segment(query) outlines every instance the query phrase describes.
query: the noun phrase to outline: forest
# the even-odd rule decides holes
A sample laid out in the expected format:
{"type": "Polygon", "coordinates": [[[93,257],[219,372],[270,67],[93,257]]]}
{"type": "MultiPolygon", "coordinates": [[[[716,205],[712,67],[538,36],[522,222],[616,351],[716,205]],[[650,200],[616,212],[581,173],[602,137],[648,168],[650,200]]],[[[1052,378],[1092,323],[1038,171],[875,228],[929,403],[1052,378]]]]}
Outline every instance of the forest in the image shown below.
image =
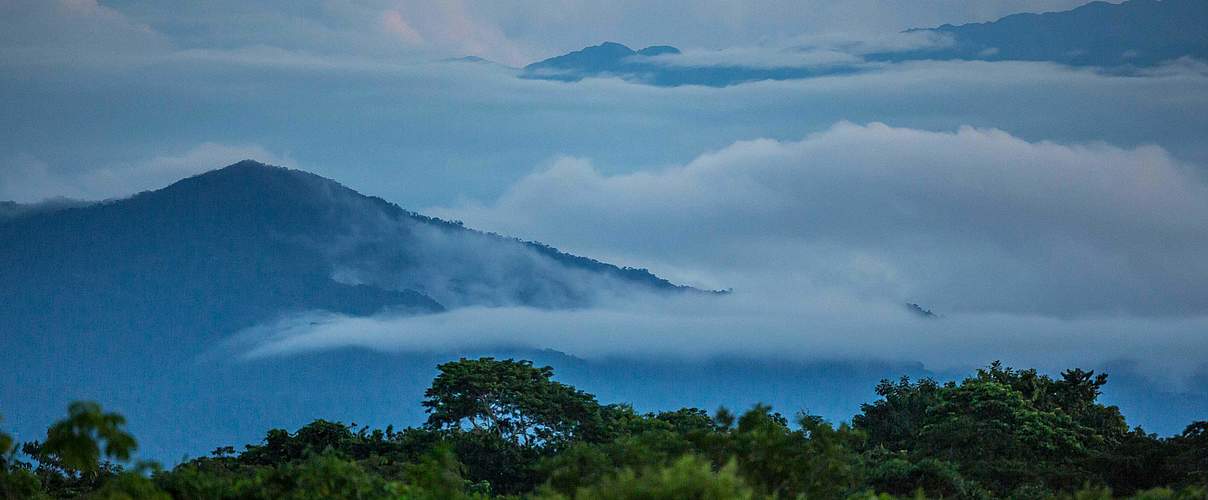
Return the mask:
{"type": "Polygon", "coordinates": [[[462,359],[440,365],[422,404],[429,418],[419,427],[377,429],[318,419],[296,430],[271,429],[260,443],[215,448],[209,456],[187,460],[171,468],[135,459],[138,445],[123,417],[92,402],[73,402],[62,420],[52,423],[41,440],[20,443],[0,431],[0,498],[192,499],[345,498],[721,499],[740,498],[870,499],[931,498],[1208,499],[1208,421],[1191,422],[1181,434],[1163,438],[1127,424],[1119,409],[1099,400],[1108,375],[1079,369],[1066,370],[1056,377],[995,362],[958,382],[900,379],[882,381],[875,389],[880,398],[864,405],[850,421],[836,424],[808,414],[785,415],[761,403],[740,412],[691,408],[643,414],[624,404],[602,404],[593,395],[554,380],[553,369],[522,360],[462,359]]]}

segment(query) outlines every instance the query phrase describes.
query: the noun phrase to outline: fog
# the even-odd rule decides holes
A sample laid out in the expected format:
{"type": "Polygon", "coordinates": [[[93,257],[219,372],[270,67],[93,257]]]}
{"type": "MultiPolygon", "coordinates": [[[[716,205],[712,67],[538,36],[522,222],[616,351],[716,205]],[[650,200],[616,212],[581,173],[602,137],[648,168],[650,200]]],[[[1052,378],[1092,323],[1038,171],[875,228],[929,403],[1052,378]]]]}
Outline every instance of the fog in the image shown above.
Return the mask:
{"type": "Polygon", "coordinates": [[[1208,187],[1199,167],[1179,162],[1159,147],[1120,148],[1101,143],[1071,144],[1025,141],[999,130],[965,127],[949,132],[842,123],[798,141],[755,140],[739,142],[681,165],[629,174],[604,175],[583,159],[563,158],[521,180],[492,202],[433,209],[433,214],[465,220],[471,226],[553,242],[572,250],[628,263],[640,262],[682,281],[755,293],[773,288],[777,294],[831,290],[898,303],[919,302],[947,312],[1004,312],[1069,317],[1086,315],[1193,316],[1208,313],[1208,266],[1200,256],[1208,244],[1208,187]]]}
{"type": "Polygon", "coordinates": [[[843,123],[796,141],[743,141],[677,166],[629,174],[602,175],[585,159],[561,158],[518,182],[494,201],[430,210],[435,214],[463,219],[470,225],[559,243],[574,251],[612,258],[622,263],[644,262],[665,276],[706,287],[733,287],[731,295],[651,294],[623,290],[603,295],[589,307],[570,310],[471,306],[432,316],[352,318],[313,313],[262,326],[239,336],[238,351],[253,358],[348,347],[411,352],[502,348],[547,348],[586,358],[704,359],[739,356],[763,359],[920,361],[934,371],[969,369],[994,359],[1051,370],[1133,361],[1142,373],[1178,384],[1201,371],[1208,351],[1208,270],[1199,255],[1208,245],[1208,189],[1198,167],[1180,162],[1158,147],[1121,148],[1101,143],[1071,144],[1026,141],[998,130],[966,128],[945,132],[843,123]],[[935,310],[941,317],[927,319],[905,308],[908,301],[935,310]]]}
{"type": "Polygon", "coordinates": [[[320,313],[296,316],[241,333],[225,348],[254,359],[353,347],[388,352],[488,352],[494,349],[551,349],[587,359],[621,358],[672,361],[702,361],[712,359],[757,358],[766,362],[860,360],[923,363],[927,369],[937,371],[970,370],[997,358],[1015,366],[1029,366],[1052,372],[1071,367],[1102,368],[1109,363],[1134,362],[1140,373],[1179,388],[1203,369],[1203,354],[1208,352],[1207,318],[1166,319],[1100,318],[1065,320],[1031,315],[961,314],[935,319],[922,318],[899,304],[880,303],[835,296],[801,297],[769,304],[766,295],[736,293],[730,296],[662,298],[651,297],[589,309],[555,310],[514,307],[469,307],[435,315],[409,316],[346,317],[320,313]]]}
{"type": "Polygon", "coordinates": [[[92,200],[124,196],[248,157],[312,171],[409,208],[615,263],[647,268],[678,283],[735,290],[728,297],[632,298],[615,284],[566,271],[513,246],[494,254],[470,240],[443,243],[439,234],[420,236],[416,247],[374,228],[344,249],[331,248],[336,280],[395,288],[420,288],[459,310],[426,317],[288,319],[251,333],[255,357],[351,344],[378,349],[516,342],[598,357],[665,348],[689,357],[735,354],[924,359],[932,365],[978,365],[995,356],[1043,366],[1134,359],[1187,374],[1205,353],[1198,335],[1208,312],[1208,221],[1208,142],[1208,72],[1202,62],[1183,60],[1126,75],[1043,63],[934,61],[888,64],[860,63],[862,52],[936,42],[886,34],[908,27],[985,20],[1016,11],[1065,9],[1081,2],[930,2],[935,8],[886,9],[880,2],[770,5],[760,14],[743,7],[613,4],[554,10],[523,2],[505,7],[427,6],[409,2],[252,6],[231,3],[182,16],[147,2],[7,2],[0,20],[0,117],[9,127],[0,139],[0,198],[26,202],[63,197],[92,200]],[[478,54],[513,66],[609,39],[636,46],[670,42],[686,50],[668,64],[773,66],[848,63],[860,65],[859,73],[716,88],[658,88],[604,77],[572,84],[521,79],[507,66],[444,60],[478,54]],[[518,273],[551,277],[537,296],[555,297],[573,283],[574,311],[518,308],[518,273]],[[924,322],[904,310],[905,302],[920,303],[944,317],[924,322]],[[393,264],[392,244],[416,259],[404,274],[393,264]]]}

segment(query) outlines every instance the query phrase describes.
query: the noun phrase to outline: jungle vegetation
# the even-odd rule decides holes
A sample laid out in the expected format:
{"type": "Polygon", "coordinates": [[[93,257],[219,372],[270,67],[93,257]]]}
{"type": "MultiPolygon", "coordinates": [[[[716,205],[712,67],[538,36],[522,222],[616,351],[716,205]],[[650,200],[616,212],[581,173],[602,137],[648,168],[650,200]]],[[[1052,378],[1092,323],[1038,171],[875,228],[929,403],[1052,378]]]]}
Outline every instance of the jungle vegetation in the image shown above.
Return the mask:
{"type": "Polygon", "coordinates": [[[135,461],[137,441],[126,429],[125,419],[93,402],[72,403],[65,418],[50,425],[43,440],[21,443],[0,432],[0,498],[194,499],[345,498],[471,499],[476,498],[591,499],[753,499],[757,498],[856,499],[931,498],[1208,499],[1208,421],[1192,422],[1181,434],[1163,438],[1128,425],[1118,408],[1098,401],[1108,376],[1074,368],[1055,377],[994,363],[959,382],[902,379],[882,381],[875,389],[880,398],[866,405],[848,422],[835,424],[809,414],[785,415],[759,403],[739,414],[723,408],[711,413],[699,407],[643,414],[624,404],[602,404],[592,395],[554,380],[552,370],[524,360],[464,359],[442,364],[422,403],[429,417],[422,427],[376,429],[318,419],[296,430],[271,429],[261,442],[242,447],[219,446],[209,456],[188,460],[168,470],[153,462],[135,461]]]}

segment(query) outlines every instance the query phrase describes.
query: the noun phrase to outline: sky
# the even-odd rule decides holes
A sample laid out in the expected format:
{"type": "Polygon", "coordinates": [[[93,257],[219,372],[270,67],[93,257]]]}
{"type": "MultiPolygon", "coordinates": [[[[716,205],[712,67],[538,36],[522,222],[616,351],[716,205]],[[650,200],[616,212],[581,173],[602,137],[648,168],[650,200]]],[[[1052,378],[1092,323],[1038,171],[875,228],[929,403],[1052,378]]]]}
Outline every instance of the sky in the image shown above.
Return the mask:
{"type": "Polygon", "coordinates": [[[727,353],[908,359],[944,369],[977,366],[995,357],[1046,367],[1139,359],[1157,376],[1187,377],[1204,368],[1208,317],[1208,168],[1208,64],[1188,59],[1129,75],[1036,62],[926,61],[864,64],[858,73],[723,87],[655,87],[608,77],[569,83],[516,78],[513,68],[610,39],[630,45],[673,44],[699,60],[776,60],[786,47],[812,46],[821,54],[856,57],[849,40],[877,46],[899,44],[901,29],[988,20],[1015,12],[1069,9],[1081,1],[1003,0],[692,2],[468,2],[354,1],[172,3],[146,1],[0,0],[0,200],[32,202],[59,197],[95,200],[122,197],[246,158],[308,170],[414,210],[624,265],[643,267],[676,282],[735,292],[722,303],[623,301],[581,311],[473,308],[429,318],[293,318],[251,334],[262,341],[247,354],[262,357],[350,344],[384,350],[481,341],[484,325],[513,324],[499,333],[585,357],[621,354],[616,345],[641,345],[647,353],[692,356],[727,353]],[[917,301],[945,318],[921,323],[900,306],[917,301]],[[559,334],[571,324],[585,333],[573,339],[559,334]],[[495,63],[450,61],[471,54],[495,63]]]}

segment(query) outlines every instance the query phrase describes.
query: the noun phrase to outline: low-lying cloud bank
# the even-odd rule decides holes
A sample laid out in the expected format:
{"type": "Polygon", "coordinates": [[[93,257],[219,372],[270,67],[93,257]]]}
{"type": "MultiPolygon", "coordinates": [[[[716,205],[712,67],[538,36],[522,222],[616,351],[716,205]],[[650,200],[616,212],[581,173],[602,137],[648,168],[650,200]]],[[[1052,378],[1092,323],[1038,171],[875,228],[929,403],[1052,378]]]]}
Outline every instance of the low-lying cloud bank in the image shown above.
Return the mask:
{"type": "Polygon", "coordinates": [[[1201,257],[1208,248],[1208,186],[1200,173],[1156,147],[1120,148],[1105,144],[1072,145],[1025,141],[998,130],[964,127],[952,133],[843,123],[799,141],[741,141],[680,166],[621,175],[602,175],[586,159],[564,158],[518,182],[495,202],[432,210],[436,215],[464,220],[469,225],[543,241],[628,264],[641,263],[672,277],[713,287],[797,294],[804,290],[835,290],[894,303],[919,302],[947,312],[1031,314],[1065,317],[1096,315],[1195,316],[1208,313],[1208,262],[1201,257]]]}
{"type": "Polygon", "coordinates": [[[589,255],[649,266],[656,272],[710,287],[735,287],[729,296],[633,296],[605,301],[590,309],[544,310],[516,307],[468,307],[430,316],[352,318],[315,313],[287,319],[243,333],[237,345],[250,358],[353,346],[386,351],[436,351],[506,347],[547,348],[582,357],[704,358],[746,356],[764,359],[918,361],[935,370],[966,369],[994,359],[1052,370],[1073,366],[1096,368],[1124,360],[1151,376],[1179,381],[1202,371],[1208,348],[1208,266],[1201,257],[1208,245],[1208,188],[1198,172],[1156,147],[1121,148],[1103,144],[1062,144],[1026,141],[997,130],[967,128],[946,132],[843,123],[799,141],[748,140],[662,170],[603,175],[584,159],[564,158],[517,183],[495,202],[432,210],[438,215],[465,220],[469,225],[551,242],[589,255]],[[915,301],[942,314],[938,319],[923,318],[903,305],[915,301]]]}
{"type": "Polygon", "coordinates": [[[1138,372],[1178,386],[1204,369],[1202,360],[1208,352],[1208,317],[1180,319],[1108,318],[1066,320],[1032,315],[958,314],[927,320],[900,305],[829,296],[810,296],[768,304],[766,296],[736,294],[728,296],[704,297],[648,297],[592,309],[558,310],[511,307],[494,308],[470,307],[433,315],[353,317],[316,313],[296,316],[242,333],[232,345],[247,358],[261,358],[353,347],[388,352],[459,352],[505,348],[550,349],[588,359],[706,360],[720,358],[749,358],[770,361],[858,361],[921,362],[931,371],[967,370],[996,359],[1018,366],[1031,366],[1053,371],[1075,366],[1097,368],[1119,362],[1134,362],[1138,372]]]}

